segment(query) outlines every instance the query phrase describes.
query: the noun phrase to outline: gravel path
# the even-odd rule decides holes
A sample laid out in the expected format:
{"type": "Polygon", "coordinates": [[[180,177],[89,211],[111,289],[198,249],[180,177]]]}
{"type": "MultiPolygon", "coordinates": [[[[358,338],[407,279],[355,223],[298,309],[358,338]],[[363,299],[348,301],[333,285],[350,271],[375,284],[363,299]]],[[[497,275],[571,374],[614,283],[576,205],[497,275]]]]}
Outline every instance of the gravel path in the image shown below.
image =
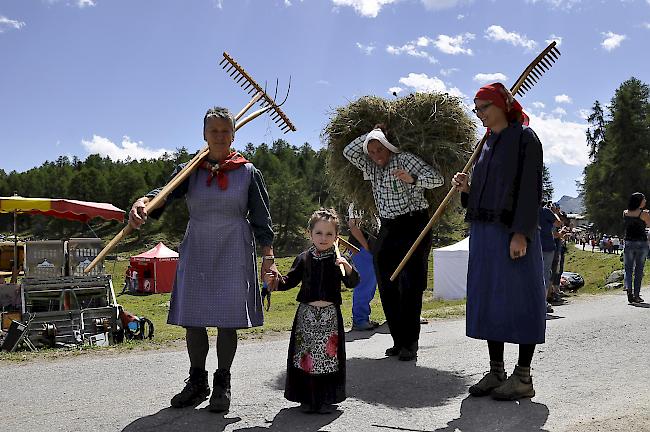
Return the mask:
{"type": "MultiPolygon", "coordinates": [[[[389,335],[381,333],[348,333],[348,398],[333,415],[309,415],[300,413],[294,404],[283,399],[282,392],[288,339],[241,343],[233,371],[233,405],[226,417],[209,413],[203,404],[196,409],[175,410],[168,407],[169,398],[182,387],[188,369],[185,351],[156,351],[109,355],[89,355],[58,361],[38,361],[21,365],[0,363],[0,429],[6,431],[156,431],[210,432],[235,431],[438,431],[442,432],[531,431],[650,431],[650,358],[648,322],[650,307],[629,306],[621,292],[611,295],[573,298],[569,304],[557,307],[548,322],[547,343],[538,347],[533,363],[536,397],[519,403],[501,402],[467,397],[467,388],[487,370],[487,350],[484,342],[464,337],[464,319],[435,321],[423,327],[418,362],[405,363],[383,357],[383,352],[389,344],[389,335]]],[[[515,346],[506,346],[506,368],[511,370],[516,360],[515,346]]],[[[216,355],[210,351],[209,370],[216,368],[216,355]]]]}

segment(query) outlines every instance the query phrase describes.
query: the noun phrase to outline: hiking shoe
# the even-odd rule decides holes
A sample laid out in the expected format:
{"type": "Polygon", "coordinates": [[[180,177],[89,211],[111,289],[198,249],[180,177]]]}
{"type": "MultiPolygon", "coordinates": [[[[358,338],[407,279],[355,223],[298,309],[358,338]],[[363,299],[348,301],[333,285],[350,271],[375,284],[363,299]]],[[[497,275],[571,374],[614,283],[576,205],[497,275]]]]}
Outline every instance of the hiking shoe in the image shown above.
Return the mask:
{"type": "Polygon", "coordinates": [[[396,346],[394,346],[389,348],[385,351],[385,355],[389,357],[395,356],[399,355],[400,351],[400,347],[396,346]]]}
{"type": "Polygon", "coordinates": [[[213,388],[208,407],[209,411],[219,413],[228,411],[230,406],[231,398],[231,382],[230,384],[231,376],[230,371],[223,369],[217,369],[213,377],[213,388]]]}
{"type": "Polygon", "coordinates": [[[530,367],[522,367],[517,365],[514,370],[513,374],[507,378],[505,382],[491,392],[492,398],[499,400],[516,400],[524,398],[531,398],[535,396],[532,379],[530,375],[530,367]]]}
{"type": "Polygon", "coordinates": [[[632,304],[636,302],[635,300],[636,300],[635,296],[631,293],[633,292],[628,291],[627,294],[628,303],[632,304]]]}
{"type": "Polygon", "coordinates": [[[507,375],[504,369],[504,362],[496,362],[490,361],[490,371],[486,373],[480,381],[469,388],[469,393],[473,396],[480,397],[489,395],[492,391],[503,384],[507,380],[507,375]]]}
{"type": "Polygon", "coordinates": [[[635,296],[634,298],[634,302],[637,303],[644,303],[643,297],[642,299],[640,296],[635,296]]]}
{"type": "Polygon", "coordinates": [[[553,313],[554,311],[550,303],[547,302],[546,309],[546,313],[553,313]]]}
{"type": "Polygon", "coordinates": [[[208,381],[207,371],[196,368],[190,368],[189,376],[185,381],[186,385],[182,391],[174,396],[171,400],[171,406],[175,408],[180,408],[197,405],[203,401],[209,396],[210,392],[208,381]]]}

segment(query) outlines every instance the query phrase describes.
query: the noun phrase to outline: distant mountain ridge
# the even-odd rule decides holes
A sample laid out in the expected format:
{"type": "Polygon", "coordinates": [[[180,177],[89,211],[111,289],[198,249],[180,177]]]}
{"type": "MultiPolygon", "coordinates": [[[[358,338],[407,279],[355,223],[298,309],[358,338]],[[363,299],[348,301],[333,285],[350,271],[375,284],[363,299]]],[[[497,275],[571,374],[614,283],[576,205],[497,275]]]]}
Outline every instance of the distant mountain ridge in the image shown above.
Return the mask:
{"type": "Polygon", "coordinates": [[[565,195],[563,195],[557,203],[560,205],[561,210],[567,213],[573,213],[584,214],[584,206],[582,194],[577,197],[573,197],[565,195]]]}

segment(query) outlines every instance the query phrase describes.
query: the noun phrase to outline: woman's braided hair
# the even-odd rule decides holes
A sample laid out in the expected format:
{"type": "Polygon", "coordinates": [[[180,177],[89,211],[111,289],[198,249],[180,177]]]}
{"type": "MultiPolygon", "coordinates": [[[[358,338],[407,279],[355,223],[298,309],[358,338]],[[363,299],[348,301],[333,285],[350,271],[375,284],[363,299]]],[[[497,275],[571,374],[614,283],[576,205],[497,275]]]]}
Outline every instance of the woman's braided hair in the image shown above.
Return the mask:
{"type": "Polygon", "coordinates": [[[335,209],[331,208],[327,209],[323,208],[318,209],[320,210],[315,211],[312,215],[309,220],[308,225],[309,232],[311,232],[317,222],[322,221],[330,222],[334,224],[336,233],[339,234],[340,222],[339,217],[335,209]]]}

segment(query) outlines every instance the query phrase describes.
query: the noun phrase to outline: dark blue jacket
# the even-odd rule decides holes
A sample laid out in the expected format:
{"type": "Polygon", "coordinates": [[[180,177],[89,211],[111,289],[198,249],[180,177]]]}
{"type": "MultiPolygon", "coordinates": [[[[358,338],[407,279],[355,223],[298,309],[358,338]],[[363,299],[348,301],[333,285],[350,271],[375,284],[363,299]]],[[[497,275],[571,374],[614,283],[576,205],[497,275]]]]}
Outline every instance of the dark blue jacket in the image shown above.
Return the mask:
{"type": "Polygon", "coordinates": [[[499,133],[491,133],[485,143],[481,153],[474,166],[469,194],[463,193],[460,200],[467,209],[465,221],[477,221],[503,223],[511,233],[523,233],[530,242],[535,237],[538,226],[538,210],[542,196],[542,181],[543,159],[542,145],[533,130],[518,123],[513,123],[499,133]]]}

